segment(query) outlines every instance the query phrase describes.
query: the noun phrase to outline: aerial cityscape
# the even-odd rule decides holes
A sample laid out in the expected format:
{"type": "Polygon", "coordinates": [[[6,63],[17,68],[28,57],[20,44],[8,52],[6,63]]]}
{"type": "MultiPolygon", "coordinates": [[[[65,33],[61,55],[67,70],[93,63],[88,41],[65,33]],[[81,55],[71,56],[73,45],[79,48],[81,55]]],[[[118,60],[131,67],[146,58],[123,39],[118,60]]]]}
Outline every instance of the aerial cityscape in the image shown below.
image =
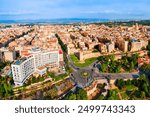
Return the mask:
{"type": "MultiPolygon", "coordinates": [[[[145,11],[149,2],[145,0],[145,9],[138,12],[145,15],[131,13],[135,9],[131,9],[128,13],[124,15],[124,9],[120,10],[120,12],[113,10],[98,9],[103,11],[98,15],[98,14],[94,12],[96,6],[88,0],[84,7],[91,5],[91,11],[87,13],[82,13],[77,10],[80,14],[71,15],[75,12],[73,8],[77,6],[70,5],[74,7],[64,15],[66,8],[62,0],[57,0],[55,4],[46,0],[43,2],[37,1],[36,6],[41,5],[41,11],[38,11],[38,7],[33,6],[34,0],[31,2],[28,0],[24,3],[31,3],[31,5],[37,9],[36,13],[29,11],[27,5],[22,8],[28,10],[16,11],[16,9],[10,5],[9,6],[12,10],[12,12],[7,11],[6,2],[2,0],[3,6],[0,10],[1,11],[0,16],[0,100],[149,100],[150,98],[150,22],[149,17],[145,11]],[[43,11],[50,9],[44,6],[48,3],[55,8],[51,11],[57,13],[48,13],[43,11]],[[55,10],[58,8],[54,5],[59,4],[64,7],[58,6],[64,10],[55,10]],[[58,11],[63,17],[57,17],[58,11]],[[45,16],[53,16],[54,15],[53,19],[45,16]],[[82,17],[80,18],[71,18],[73,17],[82,17]],[[113,16],[116,15],[116,20],[113,16]],[[29,19],[33,17],[30,21],[29,19]]],[[[18,6],[24,4],[15,0],[18,6]]],[[[107,6],[108,2],[106,3],[102,0],[104,6],[107,6]]],[[[125,6],[131,7],[128,1],[125,6]]],[[[77,1],[75,5],[84,3],[77,1]]],[[[98,4],[102,3],[95,0],[93,1],[98,4]]],[[[111,9],[116,5],[112,3],[111,9]]],[[[66,0],[68,5],[72,3],[66,0]]],[[[117,0],[116,0],[119,4],[123,4],[117,0]]],[[[136,4],[134,8],[137,6],[140,4],[136,4]]]]}

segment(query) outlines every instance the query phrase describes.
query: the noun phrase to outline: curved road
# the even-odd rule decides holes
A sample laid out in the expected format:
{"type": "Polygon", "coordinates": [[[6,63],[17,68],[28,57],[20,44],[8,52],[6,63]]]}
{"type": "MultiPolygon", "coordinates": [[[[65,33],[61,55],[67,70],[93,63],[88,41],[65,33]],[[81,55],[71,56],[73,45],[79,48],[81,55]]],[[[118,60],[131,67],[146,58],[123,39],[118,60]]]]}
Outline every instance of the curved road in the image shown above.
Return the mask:
{"type": "Polygon", "coordinates": [[[69,63],[69,67],[70,67],[75,71],[70,75],[72,76],[70,76],[75,83],[82,87],[85,87],[91,84],[94,80],[105,79],[110,79],[114,80],[119,79],[125,79],[136,78],[140,75],[139,74],[138,72],[132,73],[100,73],[97,67],[95,66],[98,64],[98,60],[97,60],[93,63],[87,67],[83,67],[85,68],[75,66],[73,62],[69,56],[68,54],[67,57],[69,63]],[[89,72],[91,74],[89,78],[87,79],[83,79],[79,73],[84,70],[85,70],[89,72]]]}

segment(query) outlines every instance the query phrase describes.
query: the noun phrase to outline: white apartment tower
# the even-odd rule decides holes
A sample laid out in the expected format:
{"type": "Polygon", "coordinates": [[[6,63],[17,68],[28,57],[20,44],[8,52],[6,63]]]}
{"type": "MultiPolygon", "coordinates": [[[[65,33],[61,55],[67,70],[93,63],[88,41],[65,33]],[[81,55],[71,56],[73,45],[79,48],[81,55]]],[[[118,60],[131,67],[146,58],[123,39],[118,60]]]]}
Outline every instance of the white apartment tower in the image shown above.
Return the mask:
{"type": "Polygon", "coordinates": [[[18,60],[11,65],[12,72],[14,83],[15,81],[15,85],[23,85],[24,82],[35,70],[34,58],[31,56],[27,58],[23,58],[19,60],[18,60]]]}
{"type": "Polygon", "coordinates": [[[40,67],[44,67],[47,68],[45,67],[51,68],[59,66],[59,51],[42,51],[38,49],[34,49],[29,53],[31,53],[29,57],[21,58],[23,59],[18,60],[11,65],[13,77],[14,81],[16,85],[23,85],[24,81],[32,74],[36,71],[39,70],[40,67]]]}

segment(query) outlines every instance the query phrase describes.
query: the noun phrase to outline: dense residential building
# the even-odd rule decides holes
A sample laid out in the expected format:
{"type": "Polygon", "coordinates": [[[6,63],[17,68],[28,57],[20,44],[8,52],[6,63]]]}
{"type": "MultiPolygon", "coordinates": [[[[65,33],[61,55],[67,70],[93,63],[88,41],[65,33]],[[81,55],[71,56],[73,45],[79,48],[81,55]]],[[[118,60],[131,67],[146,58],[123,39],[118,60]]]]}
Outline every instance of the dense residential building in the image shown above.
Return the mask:
{"type": "Polygon", "coordinates": [[[106,54],[128,52],[140,51],[145,48],[146,48],[150,39],[150,35],[149,26],[144,26],[136,24],[131,27],[126,26],[122,26],[110,27],[105,25],[85,24],[79,25],[45,25],[23,26],[16,26],[8,28],[0,28],[0,61],[8,61],[15,62],[11,65],[15,67],[13,72],[13,76],[16,83],[20,83],[20,86],[32,73],[36,72],[42,76],[46,72],[47,68],[51,69],[55,67],[58,68],[64,64],[63,59],[63,53],[59,44],[58,37],[60,38],[68,53],[69,54],[75,54],[81,61],[88,58],[97,57],[101,55],[106,54]],[[31,65],[33,65],[33,70],[31,66],[31,65]],[[27,68],[30,71],[26,71],[27,68]],[[23,72],[18,72],[17,70],[21,71],[23,72]],[[16,54],[16,52],[19,53],[20,54],[16,54]],[[20,60],[22,62],[17,62],[20,60]]]}

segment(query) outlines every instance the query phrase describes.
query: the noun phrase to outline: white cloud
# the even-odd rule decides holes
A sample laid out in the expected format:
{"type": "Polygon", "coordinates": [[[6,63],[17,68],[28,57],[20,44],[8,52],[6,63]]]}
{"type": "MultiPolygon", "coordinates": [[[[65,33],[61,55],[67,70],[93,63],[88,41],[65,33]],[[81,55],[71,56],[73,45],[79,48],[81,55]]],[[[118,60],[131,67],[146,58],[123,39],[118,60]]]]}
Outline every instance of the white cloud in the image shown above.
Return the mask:
{"type": "Polygon", "coordinates": [[[82,12],[82,13],[93,14],[102,14],[100,13],[111,14],[109,13],[119,14],[123,12],[117,10],[111,9],[106,9],[108,10],[104,10],[94,11],[94,10],[82,12]]]}
{"type": "Polygon", "coordinates": [[[24,10],[20,10],[18,11],[8,11],[0,12],[0,15],[19,15],[32,14],[36,14],[36,12],[32,11],[30,11],[26,10],[28,11],[24,10]]]}

